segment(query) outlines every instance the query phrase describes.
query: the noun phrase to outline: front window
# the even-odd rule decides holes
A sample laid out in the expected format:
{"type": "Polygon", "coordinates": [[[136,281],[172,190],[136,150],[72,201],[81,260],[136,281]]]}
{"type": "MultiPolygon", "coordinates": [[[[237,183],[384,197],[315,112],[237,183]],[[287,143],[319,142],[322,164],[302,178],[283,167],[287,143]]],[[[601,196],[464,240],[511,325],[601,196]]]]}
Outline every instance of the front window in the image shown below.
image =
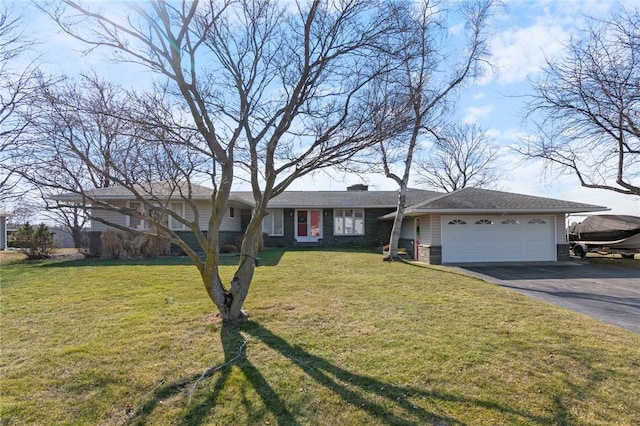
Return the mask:
{"type": "Polygon", "coordinates": [[[334,235],[364,235],[364,209],[334,209],[334,235]]]}
{"type": "Polygon", "coordinates": [[[134,214],[127,217],[128,223],[128,227],[133,229],[142,230],[147,229],[147,223],[141,218],[144,214],[144,209],[141,202],[129,202],[129,208],[133,210],[139,214],[134,214]]]}
{"type": "MultiPolygon", "coordinates": [[[[141,202],[137,201],[135,202],[129,202],[127,207],[137,213],[126,216],[126,222],[128,227],[136,230],[145,231],[151,229],[155,229],[154,223],[164,226],[168,226],[168,220],[167,216],[164,212],[165,208],[157,203],[153,203],[150,208],[146,206],[141,202]]],[[[179,204],[181,207],[175,206],[177,212],[182,212],[183,208],[182,203],[172,203],[169,207],[173,209],[175,204],[179,204]]],[[[176,226],[180,226],[179,222],[176,221],[176,226]]]]}
{"type": "MultiPolygon", "coordinates": [[[[182,218],[184,218],[184,202],[170,202],[170,210],[177,215],[182,218]]],[[[180,230],[184,229],[184,225],[178,220],[171,215],[169,215],[168,220],[169,225],[170,229],[175,230],[180,230]]]]}
{"type": "Polygon", "coordinates": [[[280,236],[284,235],[284,214],[282,209],[275,209],[271,210],[267,210],[267,216],[263,219],[262,224],[262,231],[267,234],[271,236],[280,236]]]}

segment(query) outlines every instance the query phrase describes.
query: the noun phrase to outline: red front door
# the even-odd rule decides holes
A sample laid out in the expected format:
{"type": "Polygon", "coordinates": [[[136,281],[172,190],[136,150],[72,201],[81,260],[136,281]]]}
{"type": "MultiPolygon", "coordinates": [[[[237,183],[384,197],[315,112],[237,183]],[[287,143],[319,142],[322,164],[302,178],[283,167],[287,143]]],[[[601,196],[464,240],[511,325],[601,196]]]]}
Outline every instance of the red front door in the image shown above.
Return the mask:
{"type": "Polygon", "coordinates": [[[299,210],[297,213],[297,235],[301,237],[306,237],[308,234],[308,220],[307,213],[309,213],[305,210],[299,210]]]}
{"type": "Polygon", "coordinates": [[[299,241],[316,242],[322,238],[322,211],[318,209],[314,209],[310,210],[297,210],[295,215],[296,223],[296,239],[299,241]]]}

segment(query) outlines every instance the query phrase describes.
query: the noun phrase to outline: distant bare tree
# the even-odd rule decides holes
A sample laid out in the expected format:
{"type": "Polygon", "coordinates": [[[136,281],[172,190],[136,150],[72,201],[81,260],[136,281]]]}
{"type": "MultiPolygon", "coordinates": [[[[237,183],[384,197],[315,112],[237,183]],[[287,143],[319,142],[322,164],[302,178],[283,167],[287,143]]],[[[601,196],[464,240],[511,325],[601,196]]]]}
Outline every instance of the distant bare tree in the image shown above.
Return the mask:
{"type": "Polygon", "coordinates": [[[467,187],[494,188],[501,174],[496,165],[498,154],[494,139],[489,136],[485,130],[475,123],[467,124],[446,126],[438,136],[432,148],[426,152],[426,159],[417,162],[416,182],[430,189],[450,192],[467,187]]]}
{"type": "MultiPolygon", "coordinates": [[[[33,172],[25,173],[33,182],[68,191],[94,212],[93,218],[128,232],[145,232],[128,229],[100,217],[95,211],[109,211],[127,215],[146,215],[161,236],[180,246],[190,257],[200,272],[206,291],[226,323],[244,317],[241,308],[249,290],[268,201],[285,190],[296,179],[314,171],[342,163],[360,151],[386,137],[385,130],[372,124],[377,107],[370,97],[373,79],[388,69],[384,56],[390,41],[403,29],[393,17],[410,4],[378,1],[280,3],[260,0],[244,2],[153,2],[132,4],[128,18],[113,17],[106,13],[96,13],[71,0],[63,3],[74,12],[70,14],[62,8],[48,11],[64,31],[88,44],[91,49],[106,49],[117,54],[116,61],[137,63],[152,71],[157,78],[154,92],[126,94],[127,102],[120,113],[111,109],[92,112],[87,94],[80,96],[77,104],[64,96],[41,97],[46,111],[62,112],[68,119],[51,124],[51,135],[58,135],[60,155],[47,157],[68,174],[95,173],[100,182],[122,186],[145,207],[143,211],[132,211],[95,196],[84,184],[70,185],[33,172]],[[219,275],[219,230],[227,208],[231,188],[240,167],[251,182],[255,206],[242,243],[239,266],[229,284],[225,285],[219,275]],[[73,109],[109,120],[123,119],[115,144],[109,145],[109,162],[99,163],[107,157],[92,154],[106,147],[104,138],[84,138],[82,126],[70,113],[73,109]],[[212,215],[205,230],[200,230],[193,190],[204,175],[214,190],[210,199],[212,215]],[[200,250],[191,247],[161,219],[168,216],[182,224],[196,236],[200,250]],[[172,211],[167,204],[170,197],[180,197],[193,212],[194,221],[172,211]],[[164,194],[154,193],[152,182],[164,181],[164,194]]],[[[40,158],[32,151],[35,165],[40,158]]],[[[101,90],[94,86],[91,94],[101,90]]]]}
{"type": "Polygon", "coordinates": [[[640,189],[640,43],[640,8],[623,10],[609,19],[592,18],[588,29],[574,36],[567,45],[565,56],[548,60],[542,77],[534,85],[535,93],[528,107],[528,118],[536,125],[537,133],[518,150],[529,159],[542,159],[550,172],[575,175],[583,187],[603,189],[625,194],[640,195],[640,189]]]}
{"type": "MultiPolygon", "coordinates": [[[[42,84],[30,94],[30,108],[19,113],[25,128],[5,154],[11,163],[4,166],[12,173],[22,177],[22,187],[34,194],[39,193],[42,200],[41,216],[51,219],[70,232],[76,248],[86,248],[86,229],[89,217],[82,203],[58,203],[51,197],[68,192],[79,192],[113,185],[111,168],[130,165],[122,161],[131,141],[132,120],[126,92],[91,75],[75,80],[60,79],[56,84],[48,83],[42,84]]],[[[130,172],[140,172],[139,168],[130,168],[130,172]]],[[[134,150],[130,156],[137,154],[134,150]]]]}
{"type": "Polygon", "coordinates": [[[11,216],[7,217],[7,228],[16,229],[21,226],[30,221],[34,221],[42,209],[42,205],[38,202],[40,201],[27,196],[19,198],[13,205],[11,216]]]}
{"type": "Polygon", "coordinates": [[[48,187],[36,188],[42,191],[40,194],[43,204],[39,216],[46,218],[53,222],[54,224],[68,232],[73,242],[73,246],[84,254],[89,254],[89,237],[88,233],[89,229],[90,218],[81,202],[76,204],[64,203],[55,200],[56,196],[61,194],[61,191],[55,191],[48,187]]]}

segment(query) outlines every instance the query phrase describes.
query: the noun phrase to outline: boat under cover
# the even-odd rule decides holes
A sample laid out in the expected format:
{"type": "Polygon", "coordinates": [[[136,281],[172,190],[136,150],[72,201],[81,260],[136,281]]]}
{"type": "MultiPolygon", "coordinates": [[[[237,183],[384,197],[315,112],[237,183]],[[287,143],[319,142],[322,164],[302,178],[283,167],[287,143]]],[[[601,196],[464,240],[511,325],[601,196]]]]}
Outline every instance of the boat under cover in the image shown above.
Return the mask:
{"type": "MultiPolygon", "coordinates": [[[[640,217],[628,215],[595,215],[587,217],[583,222],[571,224],[568,230],[569,241],[579,241],[604,242],[625,244],[623,241],[640,233],[640,217]]],[[[629,242],[631,245],[640,247],[640,236],[629,242]]]]}

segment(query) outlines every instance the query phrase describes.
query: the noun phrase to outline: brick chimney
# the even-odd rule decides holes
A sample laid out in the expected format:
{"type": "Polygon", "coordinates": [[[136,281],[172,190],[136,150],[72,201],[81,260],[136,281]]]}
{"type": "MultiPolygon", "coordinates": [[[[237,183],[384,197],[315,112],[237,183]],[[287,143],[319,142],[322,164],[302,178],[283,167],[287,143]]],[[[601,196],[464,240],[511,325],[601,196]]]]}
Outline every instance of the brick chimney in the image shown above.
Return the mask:
{"type": "Polygon", "coordinates": [[[347,191],[368,191],[368,185],[360,184],[355,184],[348,187],[347,186],[347,191]]]}

